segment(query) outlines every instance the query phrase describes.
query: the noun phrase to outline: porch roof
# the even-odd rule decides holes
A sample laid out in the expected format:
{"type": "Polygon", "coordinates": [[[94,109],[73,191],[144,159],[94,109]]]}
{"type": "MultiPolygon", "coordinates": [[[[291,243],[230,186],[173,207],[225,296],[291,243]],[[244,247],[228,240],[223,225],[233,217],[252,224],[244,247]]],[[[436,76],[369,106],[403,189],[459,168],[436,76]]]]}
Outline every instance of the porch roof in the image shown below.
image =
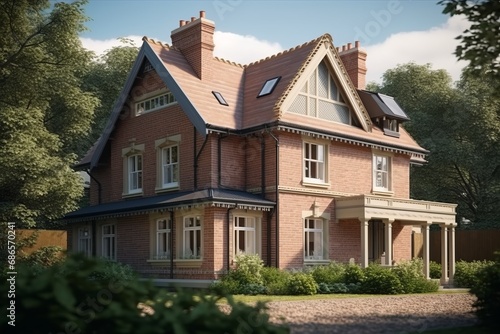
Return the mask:
{"type": "Polygon", "coordinates": [[[380,219],[385,219],[419,223],[437,223],[451,225],[455,225],[456,208],[456,204],[397,198],[375,195],[366,195],[361,195],[339,198],[336,199],[336,219],[357,219],[361,220],[380,219]]]}
{"type": "Polygon", "coordinates": [[[180,209],[195,207],[219,207],[249,209],[268,211],[275,207],[275,202],[264,199],[260,196],[243,191],[224,189],[205,189],[196,191],[170,193],[162,195],[129,199],[81,208],[82,209],[67,214],[63,219],[69,222],[76,222],[142,214],[158,211],[180,209]]]}

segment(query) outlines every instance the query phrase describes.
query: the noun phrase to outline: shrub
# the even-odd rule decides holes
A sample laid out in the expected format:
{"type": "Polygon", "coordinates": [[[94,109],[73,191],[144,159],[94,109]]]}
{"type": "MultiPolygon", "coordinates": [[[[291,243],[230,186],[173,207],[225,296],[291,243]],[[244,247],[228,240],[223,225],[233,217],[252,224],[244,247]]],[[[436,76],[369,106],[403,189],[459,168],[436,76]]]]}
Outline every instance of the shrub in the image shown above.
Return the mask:
{"type": "Polygon", "coordinates": [[[291,275],[288,271],[281,270],[277,268],[273,267],[266,267],[261,270],[261,275],[268,295],[284,295],[288,294],[288,281],[291,275]]]}
{"type": "Polygon", "coordinates": [[[373,264],[368,267],[364,269],[364,276],[361,285],[360,289],[362,293],[371,294],[397,294],[403,291],[401,283],[397,275],[393,271],[389,269],[376,264],[373,264]]]}
{"type": "Polygon", "coordinates": [[[119,262],[103,259],[103,268],[90,273],[89,278],[90,279],[105,281],[130,281],[138,277],[134,271],[131,266],[119,262]]]}
{"type": "Polygon", "coordinates": [[[433,261],[430,261],[429,264],[429,270],[430,278],[433,279],[439,279],[441,278],[442,270],[441,264],[438,263],[433,261]]]}
{"type": "Polygon", "coordinates": [[[290,276],[288,280],[288,292],[293,295],[313,295],[317,293],[318,288],[316,282],[311,274],[298,272],[290,276]]]}
{"type": "Polygon", "coordinates": [[[345,268],[342,279],[343,282],[347,284],[355,284],[360,283],[363,279],[364,275],[363,270],[359,265],[353,264],[347,264],[345,268]]]}
{"type": "Polygon", "coordinates": [[[401,293],[416,293],[435,292],[440,287],[436,283],[428,280],[424,277],[423,272],[423,259],[417,258],[410,261],[402,261],[396,266],[392,268],[393,271],[397,276],[401,284],[401,293]]]}
{"type": "Polygon", "coordinates": [[[470,292],[474,294],[477,298],[477,300],[474,304],[476,314],[483,324],[496,330],[497,334],[500,329],[500,322],[497,320],[500,319],[500,252],[495,252],[495,261],[489,264],[484,266],[478,271],[477,276],[479,283],[472,284],[470,292]]]}
{"type": "MultiPolygon", "coordinates": [[[[127,333],[148,334],[177,333],[239,333],[243,332],[280,334],[290,332],[287,328],[281,327],[270,323],[264,302],[253,306],[235,302],[230,295],[208,294],[204,291],[190,292],[180,290],[174,293],[158,289],[149,283],[132,279],[126,282],[103,279],[88,279],[89,274],[105,271],[106,262],[74,255],[68,258],[64,263],[47,268],[37,276],[30,275],[30,267],[19,265],[16,288],[16,331],[20,333],[68,333],[123,334],[127,333]],[[227,298],[229,306],[225,312],[217,304],[222,298],[227,298]],[[143,304],[148,308],[137,308],[143,304]]],[[[10,317],[1,317],[0,322],[0,332],[8,332],[10,317]]],[[[9,307],[7,298],[0,298],[0,307],[5,308],[9,307]]]]}
{"type": "Polygon", "coordinates": [[[240,284],[261,284],[263,283],[261,275],[262,268],[264,267],[263,262],[259,255],[257,254],[252,255],[248,254],[240,254],[235,257],[236,268],[230,271],[232,271],[233,278],[239,281],[240,284]]]}
{"type": "Polygon", "coordinates": [[[333,262],[326,266],[317,266],[312,268],[310,272],[315,280],[317,284],[324,283],[329,284],[338,283],[342,282],[345,269],[344,265],[337,263],[333,262]]]}
{"type": "Polygon", "coordinates": [[[266,294],[267,290],[265,286],[259,284],[251,283],[239,287],[239,291],[241,294],[250,295],[257,295],[266,294]]]}
{"type": "Polygon", "coordinates": [[[465,288],[471,288],[482,282],[480,282],[478,275],[479,271],[488,266],[492,265],[494,263],[491,261],[474,261],[470,262],[462,261],[456,261],[456,268],[454,278],[454,282],[455,286],[465,288]]]}

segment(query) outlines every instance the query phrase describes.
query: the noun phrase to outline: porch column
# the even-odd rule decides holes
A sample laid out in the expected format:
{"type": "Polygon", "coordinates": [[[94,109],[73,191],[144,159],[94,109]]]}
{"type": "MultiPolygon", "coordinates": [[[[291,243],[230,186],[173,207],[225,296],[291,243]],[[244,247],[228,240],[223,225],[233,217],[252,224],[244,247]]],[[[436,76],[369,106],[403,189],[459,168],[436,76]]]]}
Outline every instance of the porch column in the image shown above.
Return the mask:
{"type": "Polygon", "coordinates": [[[361,267],[364,268],[368,267],[368,233],[369,219],[365,219],[361,221],[361,267]]]}
{"type": "Polygon", "coordinates": [[[430,268],[429,263],[430,259],[429,244],[429,233],[431,222],[428,222],[422,226],[423,238],[423,272],[426,279],[430,279],[430,268]]]}
{"type": "Polygon", "coordinates": [[[453,284],[453,280],[455,272],[455,225],[453,224],[454,225],[450,225],[448,232],[449,252],[449,284],[453,284]]]}
{"type": "Polygon", "coordinates": [[[394,221],[394,219],[386,219],[385,221],[384,219],[385,235],[385,255],[386,263],[384,263],[388,266],[392,265],[393,254],[392,237],[392,225],[394,221]]]}
{"type": "Polygon", "coordinates": [[[441,228],[441,261],[442,269],[441,280],[441,284],[445,285],[448,281],[448,244],[447,239],[448,235],[447,231],[448,229],[446,225],[442,223],[441,228]]]}

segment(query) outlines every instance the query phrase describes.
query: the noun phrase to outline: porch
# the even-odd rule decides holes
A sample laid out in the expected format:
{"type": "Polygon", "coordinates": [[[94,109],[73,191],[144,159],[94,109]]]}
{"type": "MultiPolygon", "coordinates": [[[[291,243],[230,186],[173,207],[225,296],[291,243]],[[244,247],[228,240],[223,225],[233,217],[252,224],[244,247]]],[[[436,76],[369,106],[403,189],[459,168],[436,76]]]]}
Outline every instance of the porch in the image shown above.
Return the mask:
{"type": "Polygon", "coordinates": [[[455,228],[456,204],[387,197],[374,195],[359,195],[355,196],[336,198],[336,221],[354,219],[360,222],[361,248],[361,264],[363,268],[369,265],[370,251],[369,243],[374,241],[368,236],[374,233],[368,229],[374,226],[375,222],[381,222],[383,226],[383,247],[385,254],[381,259],[383,265],[392,265],[394,252],[392,243],[393,237],[392,228],[395,221],[404,225],[417,226],[421,227],[423,236],[423,250],[424,276],[429,279],[429,230],[431,225],[435,224],[440,226],[441,240],[441,260],[442,266],[441,285],[451,285],[455,269],[455,228]]]}

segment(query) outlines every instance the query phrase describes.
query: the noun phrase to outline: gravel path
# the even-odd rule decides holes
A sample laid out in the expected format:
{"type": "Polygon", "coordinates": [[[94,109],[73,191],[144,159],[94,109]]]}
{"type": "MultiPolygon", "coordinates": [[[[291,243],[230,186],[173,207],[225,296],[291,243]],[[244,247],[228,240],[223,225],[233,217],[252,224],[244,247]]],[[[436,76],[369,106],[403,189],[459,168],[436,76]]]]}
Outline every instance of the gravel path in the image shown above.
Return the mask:
{"type": "Polygon", "coordinates": [[[372,297],[297,301],[268,302],[269,312],[273,321],[280,323],[287,323],[291,329],[291,333],[354,333],[359,334],[370,333],[416,333],[439,328],[467,326],[475,324],[476,320],[472,306],[475,297],[465,293],[452,293],[448,294],[381,296],[372,297]]]}

